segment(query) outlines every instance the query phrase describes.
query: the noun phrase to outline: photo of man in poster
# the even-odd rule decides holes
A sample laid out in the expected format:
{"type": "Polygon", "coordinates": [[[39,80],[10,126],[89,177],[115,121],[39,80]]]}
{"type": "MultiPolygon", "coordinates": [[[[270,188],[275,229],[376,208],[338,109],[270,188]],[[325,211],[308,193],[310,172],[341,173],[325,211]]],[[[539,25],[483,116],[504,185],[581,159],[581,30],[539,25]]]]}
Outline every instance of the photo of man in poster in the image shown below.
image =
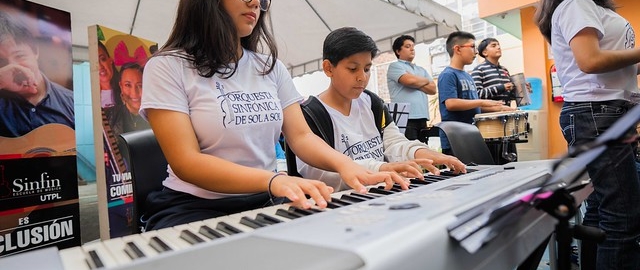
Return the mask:
{"type": "Polygon", "coordinates": [[[17,137],[22,136],[41,126],[52,123],[62,124],[72,129],[75,127],[74,114],[73,92],[61,85],[50,80],[41,70],[39,65],[40,49],[38,40],[21,21],[0,9],[0,137],[17,137]]]}
{"type": "Polygon", "coordinates": [[[81,243],[81,231],[79,207],[74,101],[73,82],[73,62],[71,52],[71,17],[69,13],[25,0],[0,1],[0,228],[4,249],[0,248],[0,257],[7,256],[41,248],[54,247],[61,249],[77,246],[81,243]],[[52,227],[61,233],[49,234],[43,238],[23,237],[34,232],[48,232],[52,227]]]}

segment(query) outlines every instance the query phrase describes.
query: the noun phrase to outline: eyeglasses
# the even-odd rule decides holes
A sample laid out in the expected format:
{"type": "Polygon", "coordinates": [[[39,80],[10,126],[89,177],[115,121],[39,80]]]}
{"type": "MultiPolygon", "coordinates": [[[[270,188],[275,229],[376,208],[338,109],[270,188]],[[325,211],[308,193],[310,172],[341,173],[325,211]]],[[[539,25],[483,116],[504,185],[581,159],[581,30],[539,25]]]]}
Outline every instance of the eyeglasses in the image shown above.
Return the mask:
{"type": "Polygon", "coordinates": [[[474,44],[470,44],[468,45],[457,45],[460,47],[467,47],[472,48],[473,51],[477,51],[476,45],[474,44]]]}
{"type": "MultiPolygon", "coordinates": [[[[266,11],[268,10],[270,6],[271,0],[259,0],[260,6],[260,10],[262,11],[266,11]]],[[[243,2],[248,3],[252,2],[254,0],[242,0],[243,2]]]]}

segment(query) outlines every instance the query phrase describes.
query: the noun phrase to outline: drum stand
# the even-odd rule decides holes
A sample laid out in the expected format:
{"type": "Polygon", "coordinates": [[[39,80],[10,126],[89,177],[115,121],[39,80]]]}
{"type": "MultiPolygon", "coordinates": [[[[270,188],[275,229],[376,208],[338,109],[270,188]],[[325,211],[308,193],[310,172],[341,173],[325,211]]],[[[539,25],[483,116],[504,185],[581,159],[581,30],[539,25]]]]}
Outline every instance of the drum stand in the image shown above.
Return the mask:
{"type": "Polygon", "coordinates": [[[505,137],[505,138],[502,139],[502,157],[510,162],[516,161],[517,159],[517,155],[516,153],[508,152],[509,139],[505,137]]]}

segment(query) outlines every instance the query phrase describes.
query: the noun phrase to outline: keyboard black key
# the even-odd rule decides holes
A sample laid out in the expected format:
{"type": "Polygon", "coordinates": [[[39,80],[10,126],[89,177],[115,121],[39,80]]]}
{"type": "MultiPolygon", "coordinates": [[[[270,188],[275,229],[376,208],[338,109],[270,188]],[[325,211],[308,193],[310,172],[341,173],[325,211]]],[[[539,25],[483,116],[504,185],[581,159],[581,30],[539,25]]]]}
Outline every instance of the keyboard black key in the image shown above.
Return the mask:
{"type": "Polygon", "coordinates": [[[316,212],[311,211],[311,209],[304,209],[292,206],[288,208],[288,210],[295,213],[306,216],[314,214],[316,212]]]}
{"type": "Polygon", "coordinates": [[[101,259],[95,250],[90,250],[89,252],[88,250],[89,259],[88,257],[88,262],[91,268],[94,269],[99,268],[103,268],[104,266],[104,265],[101,259]]]}
{"type": "Polygon", "coordinates": [[[375,188],[370,188],[369,191],[370,193],[374,193],[378,194],[387,195],[395,194],[396,192],[390,190],[386,190],[383,188],[377,187],[373,187],[375,188]]]}
{"type": "Polygon", "coordinates": [[[132,242],[128,242],[125,244],[125,248],[124,251],[130,258],[136,260],[134,259],[142,258],[146,257],[146,256],[136,244],[132,242]]]}
{"type": "Polygon", "coordinates": [[[217,223],[216,229],[226,233],[230,235],[241,233],[243,232],[243,231],[225,222],[221,222],[223,221],[217,223]]]}
{"type": "Polygon", "coordinates": [[[412,189],[420,187],[422,185],[410,184],[409,187],[409,189],[412,189]]]}
{"type": "Polygon", "coordinates": [[[379,197],[381,197],[376,194],[370,194],[372,193],[366,194],[364,194],[353,192],[348,195],[352,196],[357,197],[367,200],[374,199],[379,197]]]}
{"type": "Polygon", "coordinates": [[[431,183],[431,182],[423,180],[417,178],[413,178],[411,179],[410,180],[411,184],[418,185],[426,185],[431,183]]]}
{"type": "Polygon", "coordinates": [[[341,207],[346,205],[344,205],[333,202],[327,202],[327,208],[332,209],[340,208],[341,207]]]}
{"type": "Polygon", "coordinates": [[[325,211],[324,210],[315,208],[310,208],[306,210],[309,211],[316,213],[320,213],[325,211]]]}
{"type": "Polygon", "coordinates": [[[452,177],[447,176],[437,175],[428,175],[423,178],[428,181],[432,181],[436,182],[444,180],[451,178],[452,177]]]}
{"type": "Polygon", "coordinates": [[[204,240],[192,232],[188,230],[182,230],[180,233],[180,238],[193,245],[204,242],[204,240]]]}
{"type": "Polygon", "coordinates": [[[251,228],[256,229],[266,226],[267,225],[258,222],[248,217],[245,216],[240,219],[240,224],[242,224],[251,228]]]}
{"type": "Polygon", "coordinates": [[[263,223],[272,225],[273,224],[281,223],[283,221],[279,219],[262,213],[258,213],[255,220],[263,223]]]}
{"type": "Polygon", "coordinates": [[[442,176],[449,176],[453,177],[458,176],[463,174],[461,173],[456,173],[452,171],[441,171],[440,174],[442,176]]]}
{"type": "Polygon", "coordinates": [[[347,194],[343,194],[340,198],[346,201],[349,201],[355,203],[366,201],[367,199],[362,198],[360,197],[354,196],[347,194]]]}
{"type": "Polygon", "coordinates": [[[223,238],[225,235],[213,229],[206,225],[202,225],[199,230],[199,233],[211,239],[223,238]]]}
{"type": "Polygon", "coordinates": [[[170,247],[159,238],[156,236],[154,236],[149,239],[149,245],[153,248],[158,252],[160,253],[173,250],[172,249],[171,247],[170,247]]]}
{"type": "Polygon", "coordinates": [[[341,204],[343,206],[351,205],[353,203],[348,201],[347,201],[337,198],[332,198],[332,202],[337,204],[341,204]]]}
{"type": "Polygon", "coordinates": [[[289,211],[285,209],[277,209],[276,211],[276,215],[290,219],[294,219],[302,217],[302,215],[292,212],[289,211]]]}

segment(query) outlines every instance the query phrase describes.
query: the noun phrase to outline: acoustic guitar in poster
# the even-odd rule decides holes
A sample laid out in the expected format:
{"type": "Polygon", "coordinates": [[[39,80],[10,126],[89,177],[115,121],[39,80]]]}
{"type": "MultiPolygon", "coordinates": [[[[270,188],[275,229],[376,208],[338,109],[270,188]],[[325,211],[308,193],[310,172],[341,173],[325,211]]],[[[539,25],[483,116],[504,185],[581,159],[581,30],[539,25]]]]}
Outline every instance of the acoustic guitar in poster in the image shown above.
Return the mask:
{"type": "Polygon", "coordinates": [[[39,127],[22,136],[13,138],[0,137],[0,159],[27,158],[42,157],[59,156],[76,155],[76,146],[75,131],[71,128],[65,125],[56,123],[51,123],[39,127]]]}

